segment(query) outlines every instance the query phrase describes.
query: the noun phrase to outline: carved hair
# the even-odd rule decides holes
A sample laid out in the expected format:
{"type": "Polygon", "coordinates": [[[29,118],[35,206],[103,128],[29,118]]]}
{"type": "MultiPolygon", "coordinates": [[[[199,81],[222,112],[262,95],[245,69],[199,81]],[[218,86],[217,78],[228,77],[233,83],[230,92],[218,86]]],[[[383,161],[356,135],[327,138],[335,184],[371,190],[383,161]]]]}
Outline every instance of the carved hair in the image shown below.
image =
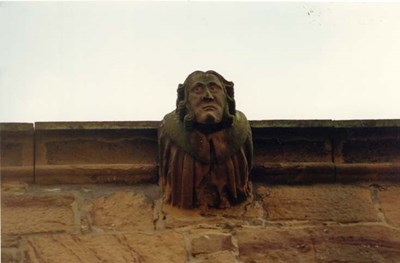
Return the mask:
{"type": "Polygon", "coordinates": [[[180,121],[184,122],[185,127],[189,130],[193,128],[194,122],[194,117],[193,113],[189,110],[187,98],[188,98],[188,83],[192,76],[199,73],[215,75],[221,82],[226,93],[226,97],[227,99],[222,121],[222,127],[228,127],[232,125],[234,117],[236,113],[236,106],[234,98],[234,82],[228,81],[222,76],[218,73],[211,70],[205,72],[201,71],[195,71],[188,76],[185,80],[183,84],[179,84],[177,91],[176,112],[178,113],[180,121]]]}

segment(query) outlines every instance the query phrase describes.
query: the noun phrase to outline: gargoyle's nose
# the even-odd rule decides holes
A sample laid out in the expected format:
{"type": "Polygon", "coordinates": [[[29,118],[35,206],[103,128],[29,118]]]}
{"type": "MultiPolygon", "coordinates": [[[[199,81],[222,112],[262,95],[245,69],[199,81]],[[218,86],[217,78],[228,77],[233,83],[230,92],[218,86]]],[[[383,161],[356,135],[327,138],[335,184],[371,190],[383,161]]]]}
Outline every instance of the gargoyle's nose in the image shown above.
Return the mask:
{"type": "Polygon", "coordinates": [[[204,99],[210,100],[214,100],[214,97],[208,88],[207,87],[206,92],[204,96],[204,99]]]}

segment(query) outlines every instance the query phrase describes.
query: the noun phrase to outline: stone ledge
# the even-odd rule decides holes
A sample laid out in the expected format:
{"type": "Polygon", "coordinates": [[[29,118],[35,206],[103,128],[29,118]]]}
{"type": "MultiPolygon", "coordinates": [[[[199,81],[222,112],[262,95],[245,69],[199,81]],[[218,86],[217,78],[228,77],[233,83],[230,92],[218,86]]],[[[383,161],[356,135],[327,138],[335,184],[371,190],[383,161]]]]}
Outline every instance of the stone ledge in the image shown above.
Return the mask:
{"type": "Polygon", "coordinates": [[[400,163],[354,163],[350,164],[336,164],[336,182],[344,182],[367,181],[391,181],[393,182],[400,181],[400,163]]]}
{"type": "Polygon", "coordinates": [[[157,182],[158,166],[150,164],[83,164],[81,165],[42,165],[36,166],[36,183],[43,184],[64,184],[62,183],[75,184],[102,183],[125,183],[129,184],[152,183],[157,182]]]}
{"type": "Polygon", "coordinates": [[[326,182],[335,182],[335,163],[305,163],[272,163],[254,164],[252,175],[252,179],[257,182],[265,182],[273,184],[288,184],[299,183],[326,182]]]}
{"type": "Polygon", "coordinates": [[[1,166],[0,169],[1,178],[2,182],[13,181],[22,181],[30,183],[34,182],[33,172],[34,170],[34,166],[1,166]]]}
{"type": "Polygon", "coordinates": [[[31,183],[34,182],[34,128],[32,123],[0,123],[0,172],[2,181],[16,180],[20,180],[31,183]]]}
{"type": "Polygon", "coordinates": [[[249,121],[252,128],[260,129],[265,128],[329,128],[333,127],[333,121],[331,120],[255,120],[253,121],[249,121]]]}
{"type": "Polygon", "coordinates": [[[374,182],[383,181],[389,181],[393,182],[400,181],[400,163],[353,163],[341,164],[320,162],[320,163],[307,162],[295,163],[297,162],[285,163],[255,163],[252,172],[252,179],[257,182],[265,182],[271,184],[298,184],[339,182],[347,183],[351,182],[366,181],[374,182]]]}
{"type": "Polygon", "coordinates": [[[400,126],[400,119],[376,119],[374,120],[368,119],[364,120],[341,120],[333,121],[333,125],[336,128],[385,128],[383,127],[390,128],[399,128],[400,126]]]}
{"type": "MultiPolygon", "coordinates": [[[[127,121],[125,122],[37,122],[34,127],[29,123],[0,123],[1,139],[1,170],[2,180],[21,180],[27,182],[35,182],[34,174],[36,173],[36,182],[49,184],[56,183],[90,183],[119,182],[128,183],[155,182],[157,178],[157,131],[160,121],[127,121]],[[142,172],[128,166],[138,164],[146,167],[142,172]]],[[[371,181],[400,181],[400,153],[397,149],[400,144],[400,120],[279,120],[249,121],[253,130],[255,167],[253,173],[253,180],[278,184],[301,183],[371,181]]]]}
{"type": "Polygon", "coordinates": [[[0,133],[9,132],[31,132],[33,133],[34,128],[33,123],[0,123],[0,133]]]}
{"type": "Polygon", "coordinates": [[[132,130],[141,129],[145,130],[152,129],[157,129],[161,123],[158,121],[125,121],[117,122],[107,121],[101,122],[35,122],[35,130],[43,131],[56,130],[118,130],[125,129],[132,130]]]}
{"type": "Polygon", "coordinates": [[[393,127],[397,128],[400,127],[400,119],[382,119],[348,120],[341,120],[317,119],[315,120],[264,120],[250,121],[251,127],[254,128],[374,128],[393,127]]]}
{"type": "MultiPolygon", "coordinates": [[[[256,129],[263,128],[376,128],[391,127],[396,128],[400,127],[400,119],[374,119],[352,120],[310,119],[304,120],[249,120],[251,127],[256,129]]],[[[161,121],[98,121],[92,122],[79,121],[75,122],[35,122],[35,130],[71,130],[82,129],[87,130],[110,129],[157,129],[161,123],[161,121]]],[[[33,123],[0,123],[0,131],[28,131],[33,127],[33,123]]]]}

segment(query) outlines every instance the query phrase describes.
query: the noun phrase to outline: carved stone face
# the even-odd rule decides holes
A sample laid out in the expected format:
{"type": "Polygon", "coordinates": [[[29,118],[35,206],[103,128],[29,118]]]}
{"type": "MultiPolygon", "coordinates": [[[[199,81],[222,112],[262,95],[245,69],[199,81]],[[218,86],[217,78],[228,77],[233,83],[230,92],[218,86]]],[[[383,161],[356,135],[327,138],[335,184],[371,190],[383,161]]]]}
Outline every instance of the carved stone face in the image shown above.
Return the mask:
{"type": "Polygon", "coordinates": [[[188,84],[188,102],[190,109],[194,114],[196,122],[203,124],[216,124],[222,121],[224,109],[226,105],[226,93],[222,83],[216,75],[201,72],[191,77],[188,84]]]}

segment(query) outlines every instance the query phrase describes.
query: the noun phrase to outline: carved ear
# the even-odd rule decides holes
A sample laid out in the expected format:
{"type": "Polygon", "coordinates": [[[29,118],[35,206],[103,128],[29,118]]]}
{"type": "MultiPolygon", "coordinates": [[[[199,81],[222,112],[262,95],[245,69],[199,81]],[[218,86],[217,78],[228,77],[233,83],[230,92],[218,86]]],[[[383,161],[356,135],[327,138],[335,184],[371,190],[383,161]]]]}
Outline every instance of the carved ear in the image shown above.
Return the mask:
{"type": "Polygon", "coordinates": [[[227,93],[227,99],[229,111],[230,114],[234,116],[236,113],[236,105],[234,97],[234,83],[229,81],[225,81],[224,84],[225,84],[225,88],[227,93]]]}
{"type": "Polygon", "coordinates": [[[178,111],[179,109],[180,102],[181,102],[185,100],[185,91],[184,84],[179,84],[178,87],[177,92],[177,96],[176,107],[178,111]]]}
{"type": "Polygon", "coordinates": [[[233,99],[234,99],[234,83],[229,81],[227,81],[224,83],[227,93],[227,95],[233,99]]]}

